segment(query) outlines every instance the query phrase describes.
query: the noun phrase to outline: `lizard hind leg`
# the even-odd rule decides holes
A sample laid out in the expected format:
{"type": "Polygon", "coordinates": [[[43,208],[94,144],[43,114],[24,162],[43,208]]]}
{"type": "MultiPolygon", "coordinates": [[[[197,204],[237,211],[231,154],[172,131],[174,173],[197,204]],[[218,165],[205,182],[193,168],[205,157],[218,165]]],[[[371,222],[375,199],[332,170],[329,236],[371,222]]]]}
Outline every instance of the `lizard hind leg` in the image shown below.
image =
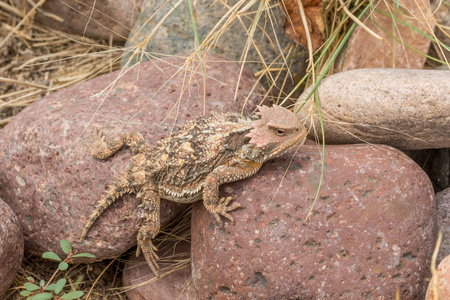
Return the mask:
{"type": "Polygon", "coordinates": [[[156,253],[158,249],[154,245],[152,241],[160,231],[160,197],[156,187],[152,186],[144,188],[143,192],[138,194],[138,197],[141,201],[140,207],[144,208],[144,225],[139,230],[137,237],[137,249],[136,256],[140,256],[141,250],[150,268],[157,278],[159,278],[159,267],[157,261],[159,258],[156,253]]]}

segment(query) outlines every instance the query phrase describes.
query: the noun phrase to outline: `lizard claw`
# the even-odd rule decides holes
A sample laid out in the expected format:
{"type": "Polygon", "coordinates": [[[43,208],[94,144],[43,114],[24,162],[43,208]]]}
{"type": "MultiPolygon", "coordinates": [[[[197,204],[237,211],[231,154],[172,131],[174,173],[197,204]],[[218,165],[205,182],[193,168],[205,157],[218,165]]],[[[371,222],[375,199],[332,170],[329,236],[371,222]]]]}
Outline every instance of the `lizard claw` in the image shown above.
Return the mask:
{"type": "Polygon", "coordinates": [[[155,275],[158,280],[160,278],[158,270],[160,269],[159,264],[158,266],[157,260],[159,260],[159,256],[156,253],[158,250],[156,246],[152,242],[151,236],[148,231],[148,229],[144,225],[139,231],[137,239],[137,247],[136,256],[140,256],[141,250],[150,268],[155,275]]]}
{"type": "Polygon", "coordinates": [[[238,203],[235,203],[229,206],[228,205],[233,199],[233,197],[224,197],[219,199],[217,205],[211,208],[207,208],[213,215],[218,223],[220,223],[220,216],[222,216],[226,218],[234,225],[235,222],[233,217],[228,213],[238,208],[244,208],[244,206],[238,203]]]}

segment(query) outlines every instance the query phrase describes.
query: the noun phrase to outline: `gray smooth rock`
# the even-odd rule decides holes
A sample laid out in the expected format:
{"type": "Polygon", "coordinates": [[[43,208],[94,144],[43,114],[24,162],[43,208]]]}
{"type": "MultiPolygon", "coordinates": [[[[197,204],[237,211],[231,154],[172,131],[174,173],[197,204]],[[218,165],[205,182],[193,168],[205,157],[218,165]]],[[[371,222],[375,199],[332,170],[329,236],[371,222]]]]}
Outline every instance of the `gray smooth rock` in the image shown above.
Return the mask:
{"type": "Polygon", "coordinates": [[[434,246],[436,230],[436,206],[432,186],[429,179],[417,164],[400,151],[388,146],[364,145],[326,146],[324,177],[320,193],[309,220],[305,221],[318,188],[321,171],[321,155],[316,146],[303,146],[294,155],[292,151],[281,157],[267,162],[256,175],[238,182],[221,187],[221,197],[232,196],[246,208],[231,212],[236,221],[235,226],[223,219],[218,226],[213,216],[199,203],[194,204],[192,215],[192,279],[200,299],[270,299],[381,299],[394,299],[397,287],[403,299],[419,299],[426,284],[431,256],[434,246]]]}
{"type": "Polygon", "coordinates": [[[22,231],[17,217],[9,206],[4,201],[0,199],[0,296],[4,294],[13,281],[18,270],[21,264],[24,252],[24,241],[22,231]]]}
{"type": "MultiPolygon", "coordinates": [[[[25,235],[27,249],[38,254],[50,250],[62,254],[59,245],[61,239],[66,239],[73,243],[75,249],[94,254],[100,259],[117,256],[136,244],[136,234],[141,224],[142,210],[137,208],[138,202],[135,195],[125,195],[108,208],[95,223],[82,243],[78,243],[83,227],[106,188],[124,169],[131,155],[130,149],[123,149],[107,160],[97,160],[90,155],[93,127],[102,128],[105,134],[115,136],[124,131],[137,131],[151,144],[169,135],[174,127],[205,113],[235,111],[250,114],[262,100],[263,89],[258,85],[251,91],[257,81],[247,69],[244,73],[235,102],[236,77],[240,69],[239,65],[211,55],[206,70],[206,86],[203,90],[203,73],[194,69],[183,69],[184,60],[174,57],[142,64],[136,69],[120,75],[120,71],[105,75],[50,95],[28,106],[0,132],[0,196],[8,203],[18,216],[25,235]]],[[[178,214],[184,205],[162,200],[161,226],[165,225],[178,214]]]]}
{"type": "MultiPolygon", "coordinates": [[[[269,78],[275,79],[277,83],[272,92],[277,97],[280,89],[288,93],[295,84],[291,78],[300,78],[305,74],[307,54],[304,47],[296,44],[285,36],[283,26],[285,16],[280,8],[276,5],[268,10],[263,11],[254,35],[252,44],[245,59],[245,67],[255,73],[264,69],[263,59],[266,65],[273,69],[270,73],[262,78],[262,82],[267,91],[271,86],[269,78]],[[286,63],[290,70],[290,75],[284,69],[277,80],[278,69],[287,68],[286,63]],[[294,51],[285,51],[291,44],[294,51]],[[289,76],[284,83],[285,76],[289,76]],[[283,57],[279,55],[284,51],[283,57]]],[[[142,5],[141,13],[132,30],[126,44],[127,48],[135,47],[142,43],[151,36],[147,44],[137,53],[130,65],[140,61],[145,61],[162,55],[169,55],[192,54],[196,49],[194,36],[187,1],[183,1],[168,17],[162,24],[160,28],[154,31],[158,23],[164,19],[179,1],[166,2],[162,1],[146,0],[142,5]]],[[[244,62],[244,51],[252,21],[256,17],[259,1],[245,12],[235,17],[226,30],[220,32],[220,38],[209,42],[210,52],[220,55],[236,62],[244,62]]],[[[215,1],[202,1],[192,1],[195,7],[197,27],[200,43],[206,40],[211,31],[239,0],[215,1]]],[[[124,66],[129,58],[136,53],[131,52],[122,58],[122,66],[124,66]]],[[[242,9],[248,3],[244,2],[238,10],[242,9]]],[[[221,25],[212,34],[217,34],[221,25]]]]}
{"type": "MultiPolygon", "coordinates": [[[[390,145],[403,150],[442,148],[450,147],[450,72],[433,70],[387,69],[362,69],[348,71],[329,76],[320,85],[318,90],[324,123],[326,144],[350,144],[363,142],[390,145]]],[[[306,126],[312,126],[311,121],[308,102],[299,112],[299,116],[306,119],[306,126]]],[[[310,87],[300,97],[295,107],[296,112],[305,100],[311,89],[310,87]]],[[[317,114],[316,108],[314,108],[315,117],[313,122],[320,138],[320,124],[317,114]]],[[[312,129],[309,134],[310,140],[315,137],[312,129]]]]}

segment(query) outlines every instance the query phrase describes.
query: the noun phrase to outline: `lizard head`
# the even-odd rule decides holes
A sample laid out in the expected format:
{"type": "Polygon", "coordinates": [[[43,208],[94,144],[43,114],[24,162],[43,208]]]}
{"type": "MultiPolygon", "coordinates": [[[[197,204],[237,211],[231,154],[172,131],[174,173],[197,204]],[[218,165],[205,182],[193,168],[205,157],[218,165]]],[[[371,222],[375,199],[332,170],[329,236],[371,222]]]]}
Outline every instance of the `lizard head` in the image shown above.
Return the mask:
{"type": "Polygon", "coordinates": [[[253,122],[253,127],[247,135],[251,139],[245,152],[248,158],[262,162],[280,155],[287,151],[299,142],[305,141],[307,131],[296,114],[287,109],[277,105],[271,107],[265,106],[258,106],[259,112],[255,113],[261,117],[253,122]]]}

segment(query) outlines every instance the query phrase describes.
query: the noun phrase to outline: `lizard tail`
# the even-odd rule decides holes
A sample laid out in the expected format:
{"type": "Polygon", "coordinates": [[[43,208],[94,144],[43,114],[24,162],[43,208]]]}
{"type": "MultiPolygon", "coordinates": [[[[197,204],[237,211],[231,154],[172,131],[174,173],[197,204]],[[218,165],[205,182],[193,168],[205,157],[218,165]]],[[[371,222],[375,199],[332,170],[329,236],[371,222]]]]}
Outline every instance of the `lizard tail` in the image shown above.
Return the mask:
{"type": "Polygon", "coordinates": [[[79,242],[82,242],[87,234],[91,227],[102,213],[120,197],[124,194],[134,192],[129,188],[124,188],[123,186],[115,185],[110,185],[106,194],[102,198],[97,204],[95,209],[89,218],[87,223],[85,225],[79,242]]]}

